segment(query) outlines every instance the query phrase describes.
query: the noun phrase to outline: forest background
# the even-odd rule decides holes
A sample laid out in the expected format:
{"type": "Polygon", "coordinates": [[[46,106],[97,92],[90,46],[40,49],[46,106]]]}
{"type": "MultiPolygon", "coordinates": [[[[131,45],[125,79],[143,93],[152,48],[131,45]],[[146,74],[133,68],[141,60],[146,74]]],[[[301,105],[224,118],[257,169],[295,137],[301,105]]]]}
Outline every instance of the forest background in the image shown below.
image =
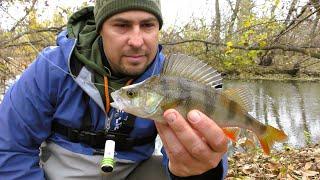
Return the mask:
{"type": "MultiPolygon", "coordinates": [[[[239,79],[260,79],[312,81],[319,81],[320,74],[320,0],[206,0],[207,5],[212,3],[213,7],[210,17],[193,17],[185,23],[179,23],[179,17],[174,17],[176,22],[162,29],[160,41],[165,50],[165,54],[180,52],[198,57],[222,72],[224,78],[239,79]]],[[[50,19],[40,17],[52,8],[48,0],[0,0],[0,13],[1,17],[0,32],[0,102],[7,88],[28,66],[36,57],[39,52],[45,47],[55,45],[56,35],[64,29],[68,18],[73,12],[82,7],[93,4],[93,0],[85,1],[75,7],[56,6],[50,19]],[[10,11],[14,6],[22,17],[10,11]]],[[[254,155],[236,154],[229,159],[230,167],[228,178],[233,179],[244,179],[252,177],[260,179],[272,179],[276,178],[293,179],[320,178],[320,148],[318,144],[304,149],[296,150],[285,146],[285,151],[276,153],[271,157],[267,157],[259,153],[254,155]]],[[[199,9],[200,12],[206,9],[199,9]]]]}
{"type": "MultiPolygon", "coordinates": [[[[214,8],[208,22],[208,17],[193,17],[187,23],[177,25],[173,24],[162,29],[160,42],[165,48],[165,53],[180,52],[195,56],[209,63],[221,72],[228,78],[259,78],[313,80],[320,76],[320,51],[320,35],[319,31],[320,11],[320,2],[316,0],[287,0],[283,1],[277,0],[211,0],[206,3],[212,3],[214,8]]],[[[0,11],[3,17],[0,27],[0,93],[4,93],[8,83],[18,75],[31,63],[42,48],[55,44],[56,35],[65,27],[67,19],[76,9],[93,4],[92,0],[85,1],[75,7],[56,6],[51,19],[40,18],[50,7],[49,1],[43,0],[0,0],[0,11]],[[19,13],[23,12],[23,16],[19,17],[9,12],[10,8],[19,6],[19,13]],[[11,25],[7,25],[6,21],[10,21],[11,25]]],[[[179,23],[179,17],[175,17],[175,21],[179,23]]]]}

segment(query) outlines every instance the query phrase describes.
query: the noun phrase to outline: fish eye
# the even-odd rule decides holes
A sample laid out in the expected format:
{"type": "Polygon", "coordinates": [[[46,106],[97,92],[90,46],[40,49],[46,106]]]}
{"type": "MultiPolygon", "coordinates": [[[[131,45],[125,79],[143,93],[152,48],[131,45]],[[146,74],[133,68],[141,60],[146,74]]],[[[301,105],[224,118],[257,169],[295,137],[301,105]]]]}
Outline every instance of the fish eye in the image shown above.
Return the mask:
{"type": "Polygon", "coordinates": [[[129,98],[131,98],[135,97],[136,93],[136,92],[132,90],[128,90],[126,93],[129,98]]]}

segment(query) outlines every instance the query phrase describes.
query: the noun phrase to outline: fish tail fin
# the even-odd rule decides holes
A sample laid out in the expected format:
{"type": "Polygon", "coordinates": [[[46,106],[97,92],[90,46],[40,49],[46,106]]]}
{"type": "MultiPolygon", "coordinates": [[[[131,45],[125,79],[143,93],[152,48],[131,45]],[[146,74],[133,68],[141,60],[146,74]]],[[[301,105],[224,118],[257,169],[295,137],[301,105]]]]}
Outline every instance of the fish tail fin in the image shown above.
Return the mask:
{"type": "Polygon", "coordinates": [[[237,141],[240,134],[240,130],[242,129],[235,127],[229,127],[225,128],[222,128],[222,129],[226,136],[232,140],[234,142],[236,142],[237,141]]]}
{"type": "Polygon", "coordinates": [[[258,138],[260,142],[260,144],[265,154],[269,155],[270,154],[270,150],[274,143],[277,142],[282,142],[286,140],[287,140],[287,135],[283,132],[285,131],[280,130],[268,125],[266,130],[264,134],[259,137],[258,138]]]}

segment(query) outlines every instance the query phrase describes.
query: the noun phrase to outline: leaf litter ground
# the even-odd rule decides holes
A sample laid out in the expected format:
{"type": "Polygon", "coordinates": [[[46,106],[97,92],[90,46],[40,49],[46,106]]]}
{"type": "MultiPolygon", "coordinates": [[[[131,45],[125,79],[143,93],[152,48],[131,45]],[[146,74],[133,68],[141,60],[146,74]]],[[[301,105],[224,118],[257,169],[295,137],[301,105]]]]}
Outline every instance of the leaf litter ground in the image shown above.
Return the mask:
{"type": "Polygon", "coordinates": [[[297,180],[304,180],[311,179],[320,180],[320,144],[315,145],[311,145],[307,147],[297,149],[288,147],[284,147],[283,150],[272,150],[271,155],[264,155],[261,151],[257,150],[252,150],[248,152],[236,152],[232,155],[229,156],[229,169],[228,174],[226,179],[229,180],[238,179],[236,180],[249,179],[274,179],[297,180]]]}

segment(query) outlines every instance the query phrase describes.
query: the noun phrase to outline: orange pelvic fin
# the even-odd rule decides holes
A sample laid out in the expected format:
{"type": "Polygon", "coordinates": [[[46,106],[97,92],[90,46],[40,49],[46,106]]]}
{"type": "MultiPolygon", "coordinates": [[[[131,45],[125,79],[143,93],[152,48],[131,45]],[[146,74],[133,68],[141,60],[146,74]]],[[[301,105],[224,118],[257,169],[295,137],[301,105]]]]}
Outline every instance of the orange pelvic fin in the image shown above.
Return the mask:
{"type": "Polygon", "coordinates": [[[269,155],[270,154],[270,150],[275,142],[282,142],[286,140],[287,140],[287,135],[283,132],[285,131],[280,130],[268,125],[266,130],[264,134],[262,136],[258,137],[261,146],[265,154],[269,155]]]}
{"type": "Polygon", "coordinates": [[[238,139],[240,132],[241,129],[236,127],[225,127],[227,128],[222,128],[222,129],[227,137],[229,138],[234,142],[236,142],[238,139]]]}

